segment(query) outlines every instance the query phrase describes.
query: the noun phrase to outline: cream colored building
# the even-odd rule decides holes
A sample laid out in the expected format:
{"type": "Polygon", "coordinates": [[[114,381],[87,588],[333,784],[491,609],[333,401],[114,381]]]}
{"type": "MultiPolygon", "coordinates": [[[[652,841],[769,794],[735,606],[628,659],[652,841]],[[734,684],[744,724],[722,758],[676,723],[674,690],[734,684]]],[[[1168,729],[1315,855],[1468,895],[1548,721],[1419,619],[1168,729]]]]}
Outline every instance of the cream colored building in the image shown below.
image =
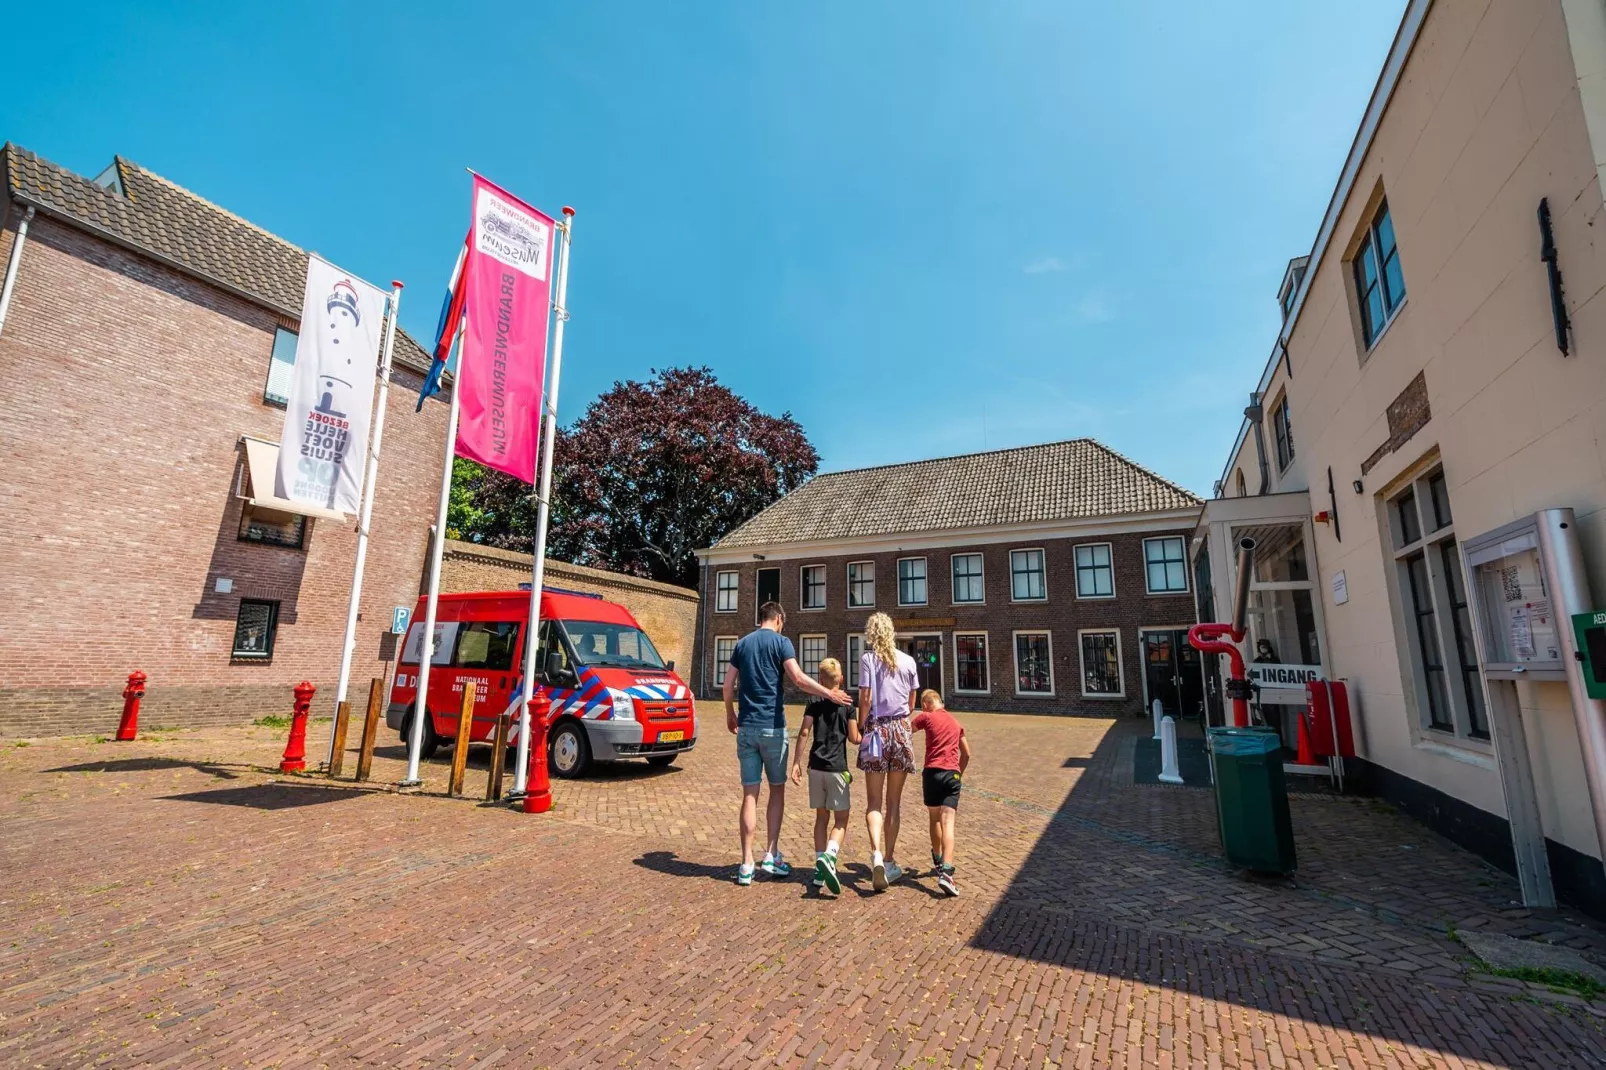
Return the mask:
{"type": "MultiPolygon", "coordinates": [[[[1568,611],[1606,607],[1606,229],[1601,176],[1606,163],[1606,6],[1598,0],[1411,0],[1308,256],[1292,260],[1278,299],[1285,316],[1213,499],[1206,505],[1193,546],[1203,619],[1225,619],[1235,580],[1231,546],[1245,533],[1259,540],[1247,646],[1287,665],[1315,665],[1325,677],[1347,680],[1356,703],[1362,762],[1350,765],[1380,794],[1520,877],[1530,904],[1558,898],[1606,917],[1606,710],[1586,696],[1568,611]],[[1543,259],[1545,210],[1556,256],[1543,259]]],[[[1261,707],[1290,724],[1297,706],[1261,707]]]]}

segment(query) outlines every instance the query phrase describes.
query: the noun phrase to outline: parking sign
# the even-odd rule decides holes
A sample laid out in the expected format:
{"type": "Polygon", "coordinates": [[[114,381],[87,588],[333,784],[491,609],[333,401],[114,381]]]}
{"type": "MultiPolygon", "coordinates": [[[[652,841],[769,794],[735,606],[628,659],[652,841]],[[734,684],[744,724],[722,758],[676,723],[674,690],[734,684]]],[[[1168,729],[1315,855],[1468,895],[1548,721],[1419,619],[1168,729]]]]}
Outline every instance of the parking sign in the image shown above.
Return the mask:
{"type": "Polygon", "coordinates": [[[396,606],[393,611],[391,634],[402,635],[407,631],[410,615],[410,608],[403,606],[396,606]]]}

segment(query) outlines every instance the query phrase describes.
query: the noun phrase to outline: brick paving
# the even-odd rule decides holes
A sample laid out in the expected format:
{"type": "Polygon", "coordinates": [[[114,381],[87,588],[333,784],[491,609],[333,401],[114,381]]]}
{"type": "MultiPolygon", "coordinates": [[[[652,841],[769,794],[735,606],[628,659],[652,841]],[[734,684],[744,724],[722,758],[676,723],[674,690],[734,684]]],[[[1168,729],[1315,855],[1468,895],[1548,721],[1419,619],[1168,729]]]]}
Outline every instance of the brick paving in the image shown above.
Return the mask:
{"type": "MultiPolygon", "coordinates": [[[[447,754],[427,766],[424,794],[393,794],[403,755],[386,734],[371,789],[273,773],[285,731],[257,727],[165,733],[127,745],[76,739],[0,745],[0,1065],[29,1067],[578,1066],[1535,1067],[1606,1066],[1606,1005],[1476,973],[1449,931],[1479,928],[1606,953],[1602,930],[1568,911],[1533,913],[1517,907],[1515,882],[1374,802],[1309,794],[1292,800],[1301,871],[1295,883],[1244,878],[1221,864],[1208,791],[1131,783],[1135,721],[962,714],[976,751],[959,819],[961,900],[942,900],[925,877],[870,896],[859,813],[844,857],[849,881],[840,902],[808,891],[803,879],[735,887],[734,749],[715,706],[703,704],[704,742],[670,771],[623,762],[582,783],[559,782],[553,814],[535,818],[443,797],[447,754]]],[[[809,858],[811,816],[795,788],[783,842],[795,860],[809,858]]],[[[902,852],[906,864],[926,857],[924,815],[915,804],[902,852]]],[[[484,754],[474,754],[470,793],[483,789],[484,754]]]]}

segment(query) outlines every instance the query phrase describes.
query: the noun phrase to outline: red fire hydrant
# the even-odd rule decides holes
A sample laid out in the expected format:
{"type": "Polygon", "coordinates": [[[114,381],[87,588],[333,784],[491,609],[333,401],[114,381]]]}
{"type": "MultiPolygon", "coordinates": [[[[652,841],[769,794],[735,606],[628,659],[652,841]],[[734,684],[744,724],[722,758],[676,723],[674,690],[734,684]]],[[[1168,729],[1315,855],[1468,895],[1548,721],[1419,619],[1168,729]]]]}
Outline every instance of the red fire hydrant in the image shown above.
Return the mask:
{"type": "Polygon", "coordinates": [[[526,791],[523,801],[523,813],[545,813],[551,809],[552,803],[547,755],[549,719],[551,708],[551,699],[544,693],[538,690],[529,702],[531,734],[528,756],[526,791]]]}
{"type": "Polygon", "coordinates": [[[311,701],[316,689],[314,685],[307,681],[303,681],[294,688],[295,702],[290,734],[280,767],[281,772],[297,772],[305,769],[305,741],[307,722],[311,701]]]}
{"type": "Polygon", "coordinates": [[[140,702],[145,692],[146,674],[135,670],[129,674],[126,686],[122,694],[124,706],[120,724],[115,737],[119,741],[130,741],[136,738],[140,702]]]}

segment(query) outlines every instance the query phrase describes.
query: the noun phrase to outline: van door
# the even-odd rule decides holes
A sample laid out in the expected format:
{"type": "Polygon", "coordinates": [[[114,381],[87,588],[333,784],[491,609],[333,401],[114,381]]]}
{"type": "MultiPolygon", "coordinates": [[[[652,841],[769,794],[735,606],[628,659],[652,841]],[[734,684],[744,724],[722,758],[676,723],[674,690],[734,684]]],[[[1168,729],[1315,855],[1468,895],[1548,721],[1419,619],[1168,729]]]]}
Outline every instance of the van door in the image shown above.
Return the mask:
{"type": "Polygon", "coordinates": [[[494,729],[496,717],[508,706],[517,670],[514,663],[518,648],[519,623],[512,621],[472,621],[462,625],[453,662],[455,680],[453,686],[454,704],[443,719],[453,734],[457,729],[457,715],[461,708],[464,682],[472,681],[478,686],[470,737],[474,741],[489,739],[494,729]]]}

